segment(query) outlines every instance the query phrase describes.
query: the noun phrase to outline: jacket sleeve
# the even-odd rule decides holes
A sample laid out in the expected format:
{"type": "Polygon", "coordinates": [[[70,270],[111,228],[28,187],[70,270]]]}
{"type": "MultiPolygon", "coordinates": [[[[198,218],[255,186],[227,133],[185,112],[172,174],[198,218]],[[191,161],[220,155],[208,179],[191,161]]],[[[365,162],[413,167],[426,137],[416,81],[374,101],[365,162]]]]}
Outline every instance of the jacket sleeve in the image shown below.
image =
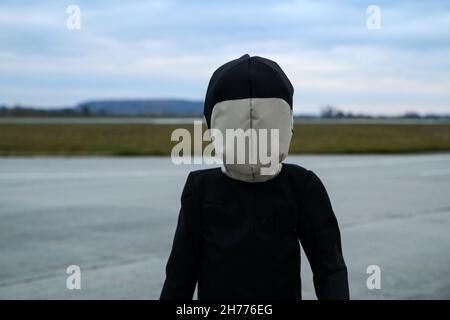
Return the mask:
{"type": "Polygon", "coordinates": [[[181,196],[181,206],[171,252],[166,267],[166,279],[160,297],[161,300],[191,300],[196,286],[199,264],[201,234],[199,205],[192,174],[189,174],[181,196]]]}
{"type": "Polygon", "coordinates": [[[316,295],[319,300],[328,299],[349,299],[349,292],[347,274],[347,270],[342,253],[340,232],[337,221],[330,202],[328,195],[324,186],[320,180],[313,172],[309,171],[305,189],[305,197],[300,210],[298,222],[299,239],[311,266],[316,295]]]}

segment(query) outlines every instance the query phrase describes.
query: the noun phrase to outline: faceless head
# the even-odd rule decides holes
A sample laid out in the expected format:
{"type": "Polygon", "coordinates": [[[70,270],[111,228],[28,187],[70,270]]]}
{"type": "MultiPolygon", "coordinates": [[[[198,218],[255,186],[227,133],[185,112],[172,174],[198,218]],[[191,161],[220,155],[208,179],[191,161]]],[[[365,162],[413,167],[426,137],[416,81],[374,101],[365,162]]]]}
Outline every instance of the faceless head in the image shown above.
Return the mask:
{"type": "Polygon", "coordinates": [[[210,81],[205,99],[204,114],[209,129],[213,130],[212,134],[214,138],[214,130],[219,131],[224,139],[215,145],[216,150],[223,159],[224,164],[223,169],[226,174],[233,178],[249,182],[259,182],[268,180],[276,176],[281,169],[281,163],[286,157],[288,153],[292,134],[293,116],[292,109],[293,87],[289,80],[277,63],[261,57],[245,55],[225,64],[215,71],[210,81]],[[267,155],[271,160],[271,164],[267,164],[265,159],[260,155],[267,155]],[[237,141],[245,141],[244,149],[237,141]]]}

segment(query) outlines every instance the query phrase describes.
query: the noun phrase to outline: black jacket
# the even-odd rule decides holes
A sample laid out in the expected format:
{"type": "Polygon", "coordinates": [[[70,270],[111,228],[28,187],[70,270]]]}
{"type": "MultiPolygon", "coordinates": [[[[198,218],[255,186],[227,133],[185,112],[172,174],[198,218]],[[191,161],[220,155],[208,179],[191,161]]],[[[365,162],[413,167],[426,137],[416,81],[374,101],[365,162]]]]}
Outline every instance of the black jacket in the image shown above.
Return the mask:
{"type": "Polygon", "coordinates": [[[232,179],[221,172],[220,168],[195,171],[190,173],[182,194],[180,212],[172,250],[166,268],[167,275],[160,299],[192,299],[196,284],[198,284],[198,299],[301,299],[300,258],[300,241],[312,268],[317,299],[349,299],[349,293],[346,267],[342,253],[339,227],[324,186],[314,173],[296,165],[283,164],[281,172],[270,181],[259,183],[250,183],[232,179]]]}

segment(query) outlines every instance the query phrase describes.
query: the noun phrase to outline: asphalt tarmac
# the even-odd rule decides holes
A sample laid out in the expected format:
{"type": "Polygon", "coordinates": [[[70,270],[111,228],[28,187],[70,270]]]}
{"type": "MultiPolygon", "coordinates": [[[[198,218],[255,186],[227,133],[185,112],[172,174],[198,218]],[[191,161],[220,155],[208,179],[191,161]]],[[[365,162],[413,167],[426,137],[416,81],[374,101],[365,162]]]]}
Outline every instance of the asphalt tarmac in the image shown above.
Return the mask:
{"type": "MultiPolygon", "coordinates": [[[[164,279],[164,268],[170,249],[178,214],[180,194],[188,172],[203,167],[202,165],[176,166],[166,157],[136,158],[0,158],[0,299],[157,299],[164,279]],[[66,286],[66,268],[71,265],[78,265],[81,270],[81,290],[69,290],[66,286]]],[[[353,299],[450,299],[450,154],[430,154],[426,155],[360,156],[290,156],[287,161],[299,164],[316,172],[327,187],[342,232],[344,255],[348,266],[351,295],[353,299]],[[381,271],[381,289],[368,289],[365,282],[369,276],[366,271],[369,265],[378,265],[381,271]]],[[[315,299],[311,274],[307,260],[302,260],[303,298],[315,299]]]]}

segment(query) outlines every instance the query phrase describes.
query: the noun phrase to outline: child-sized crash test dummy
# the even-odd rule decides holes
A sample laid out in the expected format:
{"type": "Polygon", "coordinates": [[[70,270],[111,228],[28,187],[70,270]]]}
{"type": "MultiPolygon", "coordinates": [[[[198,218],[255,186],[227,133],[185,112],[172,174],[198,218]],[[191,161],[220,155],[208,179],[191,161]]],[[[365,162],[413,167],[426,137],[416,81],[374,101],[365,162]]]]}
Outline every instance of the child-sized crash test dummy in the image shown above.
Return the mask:
{"type": "MultiPolygon", "coordinates": [[[[226,137],[221,146],[216,145],[216,150],[224,159],[222,167],[195,171],[189,174],[181,198],[181,208],[172,248],[166,269],[166,278],[160,299],[192,299],[197,284],[199,299],[301,299],[300,256],[300,243],[311,265],[315,290],[318,299],[349,299],[347,271],[342,252],[339,227],[324,185],[314,173],[298,165],[280,163],[287,157],[293,129],[293,88],[289,80],[277,63],[261,57],[245,55],[227,63],[214,72],[210,81],[205,100],[204,113],[208,127],[222,133],[224,138],[228,129],[236,129],[277,132],[277,144],[273,146],[269,135],[266,144],[272,159],[276,158],[277,162],[268,164],[273,169],[263,172],[265,165],[246,154],[244,163],[230,161],[227,157],[236,147],[230,147],[226,137]]],[[[258,133],[246,137],[252,147],[246,149],[248,154],[260,147],[258,133]]],[[[239,155],[239,147],[235,157],[239,155]]]]}

